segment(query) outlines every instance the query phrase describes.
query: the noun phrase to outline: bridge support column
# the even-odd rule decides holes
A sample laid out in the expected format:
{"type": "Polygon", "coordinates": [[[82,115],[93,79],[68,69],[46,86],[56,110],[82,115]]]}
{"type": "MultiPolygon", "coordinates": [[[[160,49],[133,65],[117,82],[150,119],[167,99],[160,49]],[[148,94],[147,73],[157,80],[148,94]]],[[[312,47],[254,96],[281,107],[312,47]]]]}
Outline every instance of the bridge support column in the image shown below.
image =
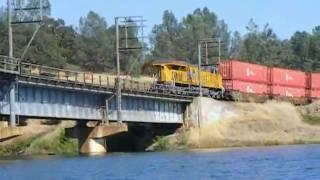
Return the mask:
{"type": "Polygon", "coordinates": [[[9,99],[10,109],[10,121],[9,123],[10,127],[15,127],[16,125],[16,119],[15,104],[16,103],[15,96],[16,92],[15,87],[16,89],[15,84],[15,82],[13,82],[10,87],[9,99]]]}
{"type": "Polygon", "coordinates": [[[67,137],[75,138],[79,140],[79,152],[83,154],[103,154],[107,152],[107,137],[118,133],[127,132],[128,128],[126,124],[116,124],[100,125],[95,127],[91,127],[83,126],[83,124],[79,123],[78,124],[78,125],[72,128],[69,128],[65,129],[65,133],[67,137]]]}
{"type": "Polygon", "coordinates": [[[106,139],[104,138],[78,138],[79,142],[79,145],[78,149],[80,153],[85,154],[103,154],[107,152],[107,148],[106,139]]]}

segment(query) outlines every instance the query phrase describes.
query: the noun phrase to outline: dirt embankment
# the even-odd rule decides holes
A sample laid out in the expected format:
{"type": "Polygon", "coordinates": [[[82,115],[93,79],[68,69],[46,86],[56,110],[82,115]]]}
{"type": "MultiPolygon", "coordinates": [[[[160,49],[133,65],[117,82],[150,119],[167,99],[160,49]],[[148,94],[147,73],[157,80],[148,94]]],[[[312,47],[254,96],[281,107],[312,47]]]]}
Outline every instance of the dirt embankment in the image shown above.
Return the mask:
{"type": "MultiPolygon", "coordinates": [[[[216,119],[217,116],[213,116],[214,120],[210,121],[207,120],[201,124],[201,131],[195,128],[166,137],[158,138],[155,144],[149,148],[149,150],[187,148],[203,148],[226,147],[245,146],[268,145],[290,144],[311,143],[316,143],[320,142],[320,126],[310,124],[305,122],[305,116],[310,116],[310,114],[315,114],[311,117],[317,117],[315,113],[320,109],[320,104],[319,102],[306,106],[300,107],[296,107],[289,103],[283,102],[270,101],[263,104],[251,103],[231,103],[227,106],[228,110],[232,109],[233,115],[228,117],[218,116],[221,119],[216,119]]],[[[215,108],[210,101],[206,101],[201,106],[215,108]]],[[[217,105],[217,101],[213,103],[217,105]]]]}
{"type": "Polygon", "coordinates": [[[63,122],[59,122],[52,124],[52,121],[31,119],[26,121],[26,125],[21,127],[22,131],[22,135],[16,138],[0,143],[0,156],[30,155],[64,154],[73,154],[77,152],[77,141],[64,137],[64,128],[69,127],[74,125],[74,122],[69,121],[63,122]]]}
{"type": "MultiPolygon", "coordinates": [[[[153,145],[146,150],[158,150],[198,148],[231,147],[265,145],[293,144],[308,143],[320,143],[320,101],[306,106],[295,107],[289,103],[283,102],[270,101],[263,104],[251,103],[234,103],[217,101],[210,99],[201,100],[203,120],[201,122],[201,130],[194,128],[187,130],[181,130],[175,134],[163,137],[158,137],[153,145]]],[[[52,154],[75,153],[77,150],[77,141],[64,137],[63,127],[72,126],[74,122],[66,122],[55,124],[49,124],[50,121],[32,120],[27,122],[28,126],[23,127],[24,135],[11,141],[0,143],[0,155],[33,154],[52,154]]],[[[191,118],[196,119],[197,105],[192,103],[190,114],[191,118]]],[[[197,123],[195,119],[191,121],[197,123]]]]}

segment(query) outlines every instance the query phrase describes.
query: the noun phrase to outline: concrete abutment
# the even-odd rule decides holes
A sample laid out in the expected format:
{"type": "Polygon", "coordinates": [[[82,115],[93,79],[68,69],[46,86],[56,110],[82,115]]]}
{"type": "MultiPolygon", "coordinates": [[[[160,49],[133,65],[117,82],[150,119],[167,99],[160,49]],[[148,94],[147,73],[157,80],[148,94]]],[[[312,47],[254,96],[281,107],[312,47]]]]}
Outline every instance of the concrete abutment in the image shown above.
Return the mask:
{"type": "Polygon", "coordinates": [[[107,145],[107,137],[113,135],[120,133],[127,132],[128,128],[126,124],[121,123],[107,124],[100,125],[93,127],[89,127],[82,123],[78,123],[75,127],[65,129],[65,134],[67,137],[74,138],[78,139],[79,142],[78,147],[79,153],[84,154],[103,154],[108,152],[107,145]]]}
{"type": "Polygon", "coordinates": [[[220,101],[205,97],[196,97],[198,98],[194,98],[193,102],[187,106],[185,111],[184,114],[184,126],[188,128],[192,127],[195,128],[201,128],[203,124],[204,125],[215,122],[217,122],[223,119],[232,117],[236,115],[237,115],[236,107],[234,107],[234,104],[228,102],[220,101]]]}

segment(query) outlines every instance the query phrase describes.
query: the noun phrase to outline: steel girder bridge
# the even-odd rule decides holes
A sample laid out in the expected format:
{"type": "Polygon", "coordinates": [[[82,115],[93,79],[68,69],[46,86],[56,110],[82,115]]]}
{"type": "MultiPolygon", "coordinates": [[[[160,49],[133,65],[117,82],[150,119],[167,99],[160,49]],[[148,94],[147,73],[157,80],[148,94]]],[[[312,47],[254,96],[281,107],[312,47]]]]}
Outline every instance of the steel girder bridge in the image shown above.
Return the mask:
{"type": "MultiPolygon", "coordinates": [[[[18,59],[9,58],[5,56],[0,56],[0,115],[8,117],[10,126],[15,126],[18,117],[26,117],[43,118],[80,120],[117,121],[117,102],[115,97],[116,87],[116,81],[114,77],[110,76],[97,75],[90,72],[79,72],[26,63],[23,63],[18,59]]],[[[122,94],[121,113],[121,121],[128,122],[169,123],[175,123],[182,124],[184,120],[183,114],[188,103],[192,101],[193,97],[164,93],[154,92],[149,89],[153,84],[125,79],[121,79],[121,90],[122,94]]]]}

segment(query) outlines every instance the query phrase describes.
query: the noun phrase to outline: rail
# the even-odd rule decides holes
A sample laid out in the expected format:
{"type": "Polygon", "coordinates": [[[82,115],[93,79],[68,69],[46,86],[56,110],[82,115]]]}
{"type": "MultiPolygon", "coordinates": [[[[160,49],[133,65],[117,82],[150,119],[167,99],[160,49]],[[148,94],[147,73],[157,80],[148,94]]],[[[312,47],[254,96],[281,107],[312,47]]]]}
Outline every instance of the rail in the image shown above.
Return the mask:
{"type": "MultiPolygon", "coordinates": [[[[62,83],[67,86],[79,85],[83,87],[91,87],[103,89],[107,89],[114,90],[116,83],[116,76],[102,74],[92,73],[94,72],[77,71],[62,69],[46,66],[29,63],[23,63],[18,59],[13,58],[9,58],[5,56],[0,56],[0,72],[16,74],[29,79],[31,78],[35,79],[44,80],[56,83],[62,83]]],[[[151,88],[155,86],[155,82],[147,81],[142,81],[134,80],[130,78],[120,77],[122,91],[134,94],[134,93],[154,95],[157,96],[169,96],[190,97],[188,96],[178,95],[167,92],[156,92],[151,88]]]]}
{"type": "MultiPolygon", "coordinates": [[[[68,70],[39,65],[27,63],[21,63],[20,67],[22,76],[32,77],[36,77],[42,79],[51,80],[60,82],[80,84],[101,87],[114,88],[116,81],[116,76],[108,75],[97,74],[90,72],[85,72],[68,70]]],[[[131,79],[125,78],[121,78],[122,89],[130,91],[130,90],[135,91],[149,91],[153,83],[151,82],[146,82],[136,81],[131,79]]]]}
{"type": "Polygon", "coordinates": [[[20,62],[19,59],[14,58],[10,58],[6,56],[0,55],[0,72],[16,74],[19,74],[20,69],[19,62],[20,62]]]}

